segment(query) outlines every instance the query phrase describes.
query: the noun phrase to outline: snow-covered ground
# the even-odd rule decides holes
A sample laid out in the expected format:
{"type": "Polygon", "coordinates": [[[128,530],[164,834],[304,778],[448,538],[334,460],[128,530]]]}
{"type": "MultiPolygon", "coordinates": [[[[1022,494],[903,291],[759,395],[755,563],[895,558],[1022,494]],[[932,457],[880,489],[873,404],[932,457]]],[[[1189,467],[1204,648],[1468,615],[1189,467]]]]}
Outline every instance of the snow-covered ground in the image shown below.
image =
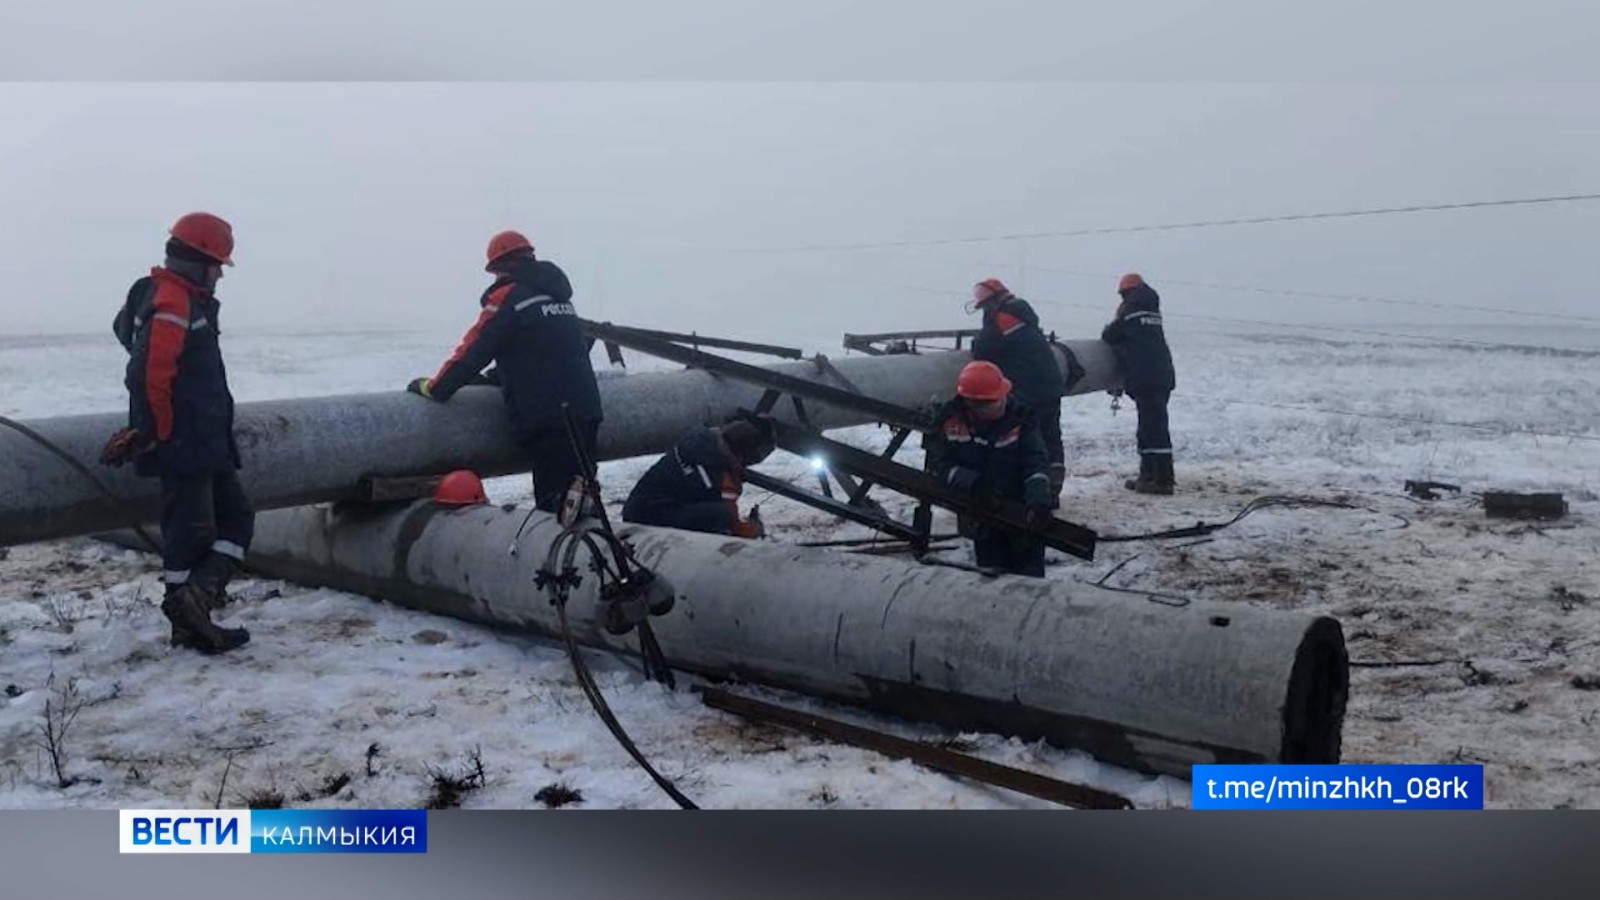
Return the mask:
{"type": "MultiPolygon", "coordinates": [[[[1106,544],[1093,564],[1060,559],[1051,578],[1096,580],[1125,562],[1107,583],[1118,587],[1330,613],[1343,622],[1354,661],[1344,759],[1354,762],[1484,762],[1492,806],[1600,808],[1600,352],[1600,330],[1518,328],[1516,336],[1452,335],[1519,347],[1432,344],[1380,337],[1174,333],[1181,385],[1172,407],[1181,493],[1168,499],[1130,495],[1120,484],[1133,466],[1131,407],[1113,415],[1105,394],[1068,399],[1063,416],[1071,473],[1062,514],[1108,533],[1138,532],[1228,518],[1253,497],[1280,493],[1344,500],[1362,509],[1268,509],[1200,542],[1106,544]],[[1492,488],[1564,491],[1572,507],[1567,520],[1537,525],[1487,520],[1470,494],[1492,488]],[[1424,503],[1402,494],[1407,477],[1459,483],[1465,495],[1424,503]],[[1519,348],[1538,343],[1569,348],[1558,355],[1519,348]]],[[[225,618],[249,626],[254,640],[242,651],[212,660],[166,647],[153,558],[78,540],[0,550],[0,807],[209,805],[239,805],[281,795],[286,805],[415,806],[428,801],[433,773],[461,771],[476,752],[486,777],[464,807],[531,807],[542,788],[559,784],[581,792],[583,808],[671,805],[605,732],[574,684],[565,654],[552,646],[360,597],[249,580],[225,618]],[[69,787],[57,786],[44,736],[65,730],[58,743],[69,787]]],[[[706,808],[982,808],[1045,804],[705,709],[692,694],[644,683],[629,669],[597,655],[591,661],[617,714],[655,765],[706,808]]],[[[241,400],[392,389],[433,368],[453,334],[274,335],[228,334],[230,377],[241,400]]],[[[0,414],[39,417],[121,408],[121,350],[108,336],[0,339],[0,414]]],[[[1080,754],[988,735],[955,735],[833,709],[829,712],[929,740],[953,739],[984,757],[1125,793],[1141,807],[1186,806],[1187,783],[1114,769],[1080,754]]],[[[778,540],[857,536],[861,530],[754,492],[778,540]]],[[[605,465],[608,493],[618,501],[649,459],[605,465]]],[[[491,482],[495,500],[526,500],[525,479],[491,482]]],[[[775,458],[770,469],[785,477],[804,474],[802,461],[775,458]]],[[[860,427],[846,439],[880,447],[883,431],[860,427]]],[[[836,338],[822,333],[802,346],[835,354],[836,338]]]]}

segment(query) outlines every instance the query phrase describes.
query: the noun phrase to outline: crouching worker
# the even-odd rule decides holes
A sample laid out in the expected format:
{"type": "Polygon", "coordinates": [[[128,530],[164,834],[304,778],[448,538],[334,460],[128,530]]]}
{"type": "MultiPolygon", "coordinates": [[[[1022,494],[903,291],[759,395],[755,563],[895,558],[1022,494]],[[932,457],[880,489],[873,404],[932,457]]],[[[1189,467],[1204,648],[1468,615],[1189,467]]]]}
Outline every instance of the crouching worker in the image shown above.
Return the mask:
{"type": "Polygon", "coordinates": [[[771,422],[759,416],[735,417],[719,427],[700,427],[690,432],[648,470],[631,492],[622,510],[625,522],[748,538],[765,537],[765,529],[755,506],[747,517],[741,517],[738,504],[742,491],[745,469],[766,459],[776,449],[771,422]]]}
{"type": "MultiPolygon", "coordinates": [[[[973,362],[964,367],[958,376],[957,397],[939,409],[934,428],[925,441],[926,469],[954,490],[988,501],[1008,500],[1025,504],[1036,515],[1048,515],[1056,505],[1051,489],[1048,454],[1032,410],[1011,398],[1011,383],[993,362],[973,362]]],[[[959,521],[959,533],[972,539],[978,567],[1043,578],[1045,546],[1040,539],[964,518],[959,521]]]]}
{"type": "Polygon", "coordinates": [[[194,213],[181,217],[170,231],[165,263],[134,283],[113,330],[129,354],[125,383],[130,395],[129,427],[115,434],[102,453],[100,462],[118,467],[132,460],[139,475],[160,478],[162,554],[166,595],[161,607],[171,626],[171,644],[217,655],[245,644],[250,637],[245,629],[220,627],[212,621],[211,610],[224,604],[226,586],[244,556],[253,535],[254,512],[236,473],[242,464],[233,431],[234,409],[219,342],[219,303],[214,294],[224,266],[232,266],[233,234],[228,222],[207,213],[194,213]]]}

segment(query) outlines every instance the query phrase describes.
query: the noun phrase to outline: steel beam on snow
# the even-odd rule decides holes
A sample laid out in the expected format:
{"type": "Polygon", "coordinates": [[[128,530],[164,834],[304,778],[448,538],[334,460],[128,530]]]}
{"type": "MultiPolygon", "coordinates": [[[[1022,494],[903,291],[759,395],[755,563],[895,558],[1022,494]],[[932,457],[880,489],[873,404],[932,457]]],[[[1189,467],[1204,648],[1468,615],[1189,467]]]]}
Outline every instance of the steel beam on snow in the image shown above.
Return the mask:
{"type": "MultiPolygon", "coordinates": [[[[242,484],[258,508],[267,509],[358,497],[363,479],[434,475],[466,467],[486,477],[529,471],[526,454],[512,440],[499,392],[491,387],[465,387],[447,404],[436,404],[401,391],[239,404],[235,427],[244,461],[242,484]]],[[[19,434],[0,428],[0,547],[126,527],[131,519],[150,522],[158,514],[158,482],[96,463],[106,437],[126,424],[125,413],[107,413],[32,420],[24,423],[97,473],[121,503],[110,504],[87,478],[19,434]]],[[[665,452],[693,425],[714,423],[759,403],[763,388],[704,370],[644,373],[600,380],[606,419],[599,436],[598,458],[608,460],[665,452]]],[[[832,365],[867,397],[897,406],[917,406],[946,397],[968,355],[962,352],[913,356],[841,359],[832,365]]],[[[790,387],[816,386],[841,392],[853,400],[850,406],[832,406],[824,399],[814,399],[809,415],[817,427],[828,429],[873,423],[875,412],[861,408],[861,398],[829,384],[831,376],[809,361],[750,368],[790,387]]],[[[1057,352],[1064,373],[1079,365],[1091,374],[1073,386],[1071,394],[1115,388],[1119,378],[1110,348],[1097,340],[1069,343],[1070,356],[1057,352]]],[[[776,410],[778,418],[793,422],[792,411],[776,410]]]]}
{"type": "Polygon", "coordinates": [[[985,783],[1073,808],[1110,810],[1132,808],[1131,802],[1125,797],[1084,785],[1069,783],[1033,772],[995,763],[941,746],[923,743],[809,712],[785,707],[711,687],[702,687],[697,690],[707,706],[761,723],[784,726],[880,753],[890,757],[907,759],[932,770],[985,783]]]}
{"type": "MultiPolygon", "coordinates": [[[[1115,764],[1186,777],[1194,763],[1238,762],[1331,763],[1339,758],[1348,669],[1342,629],[1334,619],[1306,613],[1195,601],[1179,609],[1077,582],[982,575],[890,559],[640,526],[623,526],[618,532],[635,546],[640,560],[676,587],[677,605],[651,622],[672,667],[709,676],[771,685],[961,729],[995,732],[1082,749],[1115,764]]],[[[265,575],[345,590],[449,616],[547,636],[559,635],[555,609],[533,580],[560,528],[551,516],[536,512],[518,536],[526,512],[486,506],[451,511],[422,501],[389,510],[354,504],[284,510],[261,515],[249,565],[265,575]]],[[[568,604],[580,644],[632,653],[635,637],[609,635],[599,623],[595,578],[585,578],[568,604]]]]}

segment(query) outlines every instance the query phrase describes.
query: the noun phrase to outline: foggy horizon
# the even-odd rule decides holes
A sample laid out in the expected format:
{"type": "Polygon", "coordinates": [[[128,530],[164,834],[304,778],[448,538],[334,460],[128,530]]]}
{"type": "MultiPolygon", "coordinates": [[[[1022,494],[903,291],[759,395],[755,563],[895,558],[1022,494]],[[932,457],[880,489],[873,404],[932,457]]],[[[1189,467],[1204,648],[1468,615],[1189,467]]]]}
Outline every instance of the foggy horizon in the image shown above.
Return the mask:
{"type": "Polygon", "coordinates": [[[1594,192],[1600,186],[1600,99],[1584,85],[1477,85],[631,84],[12,84],[0,86],[0,114],[11,126],[0,140],[0,274],[14,290],[0,335],[106,334],[130,282],[158,263],[170,221],[193,208],[216,212],[236,226],[236,262],[219,287],[225,329],[243,332],[438,330],[448,342],[469,324],[484,286],[483,243],[499,228],[520,228],[572,278],[581,315],[657,327],[781,340],[788,322],[838,332],[974,326],[961,308],[973,281],[1001,276],[1065,336],[1087,337],[1115,308],[1114,275],[1139,270],[1161,291],[1173,329],[1232,327],[1216,318],[1301,326],[1596,325],[1591,291],[1600,267],[1587,247],[1600,222],[1600,203],[1572,203],[1159,232],[846,250],[803,250],[817,245],[936,241],[982,236],[1594,192]],[[1269,293],[1273,291],[1365,295],[1380,302],[1269,293]]]}

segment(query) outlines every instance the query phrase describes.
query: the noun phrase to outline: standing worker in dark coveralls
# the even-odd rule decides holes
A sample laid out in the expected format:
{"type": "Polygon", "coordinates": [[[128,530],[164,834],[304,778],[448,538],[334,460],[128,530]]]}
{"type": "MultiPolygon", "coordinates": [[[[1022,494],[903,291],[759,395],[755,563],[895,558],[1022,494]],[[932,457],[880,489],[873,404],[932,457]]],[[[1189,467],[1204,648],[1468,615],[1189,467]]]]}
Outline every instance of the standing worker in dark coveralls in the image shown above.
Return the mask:
{"type": "MultiPolygon", "coordinates": [[[[933,428],[924,441],[926,470],[954,490],[982,500],[1008,500],[1025,504],[1033,515],[1048,515],[1055,505],[1049,484],[1047,454],[1032,411],[1012,396],[1012,384],[994,363],[974,362],[965,366],[958,376],[957,396],[938,410],[933,428]]],[[[959,532],[973,539],[977,566],[1037,577],[1044,577],[1045,544],[1037,538],[958,518],[959,532]]]]}
{"type": "Polygon", "coordinates": [[[236,474],[242,463],[233,432],[234,408],[219,342],[219,303],[213,293],[225,266],[230,266],[234,242],[230,224],[209,213],[192,213],[179,218],[170,231],[165,263],[134,283],[112,329],[130,354],[125,381],[130,395],[129,427],[112,436],[100,458],[107,465],[121,465],[132,459],[140,476],[161,478],[163,564],[166,595],[161,607],[171,625],[171,643],[211,655],[244,645],[250,637],[244,628],[222,628],[211,620],[211,610],[224,605],[227,585],[244,557],[253,536],[254,512],[236,474]]]}
{"type": "Polygon", "coordinates": [[[1174,492],[1173,448],[1169,431],[1167,407],[1170,395],[1175,388],[1175,372],[1169,349],[1164,337],[1159,295],[1135,272],[1121,277],[1117,289],[1122,299],[1113,322],[1103,329],[1102,340],[1112,346],[1122,375],[1124,392],[1137,404],[1137,443],[1140,459],[1140,474],[1124,483],[1128,489],[1147,494],[1169,495],[1174,492]]]}
{"type": "Polygon", "coordinates": [[[766,459],[775,448],[771,423],[760,417],[736,418],[719,427],[699,427],[688,433],[643,476],[629,495],[622,513],[625,522],[747,538],[765,537],[765,530],[756,507],[743,519],[737,503],[742,492],[745,469],[766,459]]]}
{"type": "Polygon", "coordinates": [[[1047,452],[1051,497],[1058,501],[1065,478],[1064,453],[1060,423],[1062,397],[1066,387],[1056,356],[1039,324],[1039,317],[1027,302],[1014,296],[999,279],[988,279],[974,286],[972,307],[983,312],[982,328],[973,343],[973,359],[995,363],[1014,386],[1014,394],[1019,401],[1032,409],[1047,452]]]}
{"type": "Polygon", "coordinates": [[[448,401],[461,387],[473,382],[492,360],[497,366],[482,381],[500,385],[515,437],[531,463],[536,508],[554,513],[575,476],[590,477],[574,454],[566,430],[562,404],[572,407],[585,453],[593,458],[603,410],[586,338],[571,300],[572,288],[564,272],[552,262],[537,259],[532,244],[518,232],[508,231],[495,235],[488,244],[486,270],[497,277],[480,299],[481,315],[434,377],[414,379],[407,390],[438,402],[448,401]]]}

